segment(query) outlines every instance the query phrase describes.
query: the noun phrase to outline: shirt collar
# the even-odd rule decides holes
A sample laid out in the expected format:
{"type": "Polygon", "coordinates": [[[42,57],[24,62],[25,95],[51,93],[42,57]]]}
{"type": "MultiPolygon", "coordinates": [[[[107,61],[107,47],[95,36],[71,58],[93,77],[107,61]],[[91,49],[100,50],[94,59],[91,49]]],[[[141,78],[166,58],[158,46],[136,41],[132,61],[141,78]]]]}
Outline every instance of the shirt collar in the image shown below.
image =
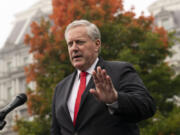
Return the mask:
{"type": "MultiPolygon", "coordinates": [[[[92,75],[92,73],[94,70],[96,65],[99,60],[99,58],[97,57],[93,64],[86,70],[87,73],[92,75]]],[[[79,69],[78,72],[78,77],[81,71],[79,69]]]]}

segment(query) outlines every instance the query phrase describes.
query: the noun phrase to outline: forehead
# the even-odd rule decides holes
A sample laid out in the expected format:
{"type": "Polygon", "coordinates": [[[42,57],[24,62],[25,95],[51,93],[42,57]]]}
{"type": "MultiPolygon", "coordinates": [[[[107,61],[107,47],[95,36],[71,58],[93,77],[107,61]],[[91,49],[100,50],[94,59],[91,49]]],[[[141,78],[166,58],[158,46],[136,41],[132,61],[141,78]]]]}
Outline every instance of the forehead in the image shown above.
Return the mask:
{"type": "Polygon", "coordinates": [[[67,34],[67,38],[68,42],[69,40],[73,40],[79,38],[87,38],[88,37],[87,30],[86,26],[77,26],[75,27],[74,27],[68,30],[67,34]]]}

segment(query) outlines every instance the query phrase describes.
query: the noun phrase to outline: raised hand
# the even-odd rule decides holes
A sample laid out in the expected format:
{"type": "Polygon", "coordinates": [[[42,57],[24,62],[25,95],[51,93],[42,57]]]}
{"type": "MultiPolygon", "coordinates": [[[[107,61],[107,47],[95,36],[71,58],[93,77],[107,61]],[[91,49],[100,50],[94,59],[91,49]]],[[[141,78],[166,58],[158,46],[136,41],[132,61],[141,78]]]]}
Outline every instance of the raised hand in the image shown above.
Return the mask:
{"type": "Polygon", "coordinates": [[[118,94],[114,87],[114,86],[111,79],[109,75],[108,76],[105,69],[100,69],[102,68],[98,66],[97,68],[97,72],[95,71],[93,71],[93,78],[95,85],[96,89],[90,89],[90,93],[91,93],[98,99],[103,102],[107,104],[110,104],[116,101],[117,101],[118,97],[118,94]]]}

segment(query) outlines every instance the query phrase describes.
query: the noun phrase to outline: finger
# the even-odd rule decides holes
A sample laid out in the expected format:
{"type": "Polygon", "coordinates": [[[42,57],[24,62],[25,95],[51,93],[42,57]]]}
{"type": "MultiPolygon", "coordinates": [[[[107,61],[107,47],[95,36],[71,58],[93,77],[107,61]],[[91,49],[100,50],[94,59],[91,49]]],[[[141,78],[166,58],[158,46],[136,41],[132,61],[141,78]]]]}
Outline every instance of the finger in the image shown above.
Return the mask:
{"type": "Polygon", "coordinates": [[[103,69],[103,78],[105,78],[105,81],[104,79],[106,86],[105,87],[106,89],[105,90],[109,91],[113,86],[111,79],[109,75],[107,75],[107,73],[105,69],[103,69]]]}
{"type": "MultiPolygon", "coordinates": [[[[105,69],[103,69],[102,72],[102,77],[104,81],[106,81],[106,78],[107,74],[105,69]]],[[[105,83],[106,83],[107,82],[105,82],[105,83]]]]}
{"type": "Polygon", "coordinates": [[[93,80],[95,84],[96,88],[103,89],[103,85],[102,87],[103,84],[102,83],[97,76],[97,74],[94,70],[93,72],[93,80]]]}
{"type": "Polygon", "coordinates": [[[103,90],[105,90],[107,84],[106,79],[106,70],[105,69],[101,69],[101,67],[97,67],[97,77],[99,81],[98,88],[99,86],[100,91],[103,90]]]}
{"type": "Polygon", "coordinates": [[[99,65],[97,68],[97,77],[100,82],[103,82],[102,71],[101,67],[99,65]]]}
{"type": "Polygon", "coordinates": [[[100,74],[101,71],[101,67],[99,65],[97,68],[97,74],[100,74]]]}
{"type": "Polygon", "coordinates": [[[97,99],[99,99],[99,95],[98,92],[94,89],[90,89],[89,92],[94,95],[97,99]]]}
{"type": "Polygon", "coordinates": [[[103,83],[99,81],[98,77],[97,79],[97,74],[94,70],[92,74],[93,74],[93,79],[96,89],[98,89],[100,91],[104,89],[103,87],[103,83]]]}
{"type": "Polygon", "coordinates": [[[109,75],[108,74],[106,78],[107,82],[107,84],[111,87],[109,88],[114,88],[114,86],[111,79],[109,75]]]}
{"type": "Polygon", "coordinates": [[[109,85],[109,79],[108,81],[109,75],[108,77],[107,73],[105,69],[102,70],[102,75],[104,79],[104,83],[105,81],[106,85],[109,85]]]}
{"type": "Polygon", "coordinates": [[[101,82],[97,81],[94,79],[94,83],[97,90],[98,89],[100,91],[104,90],[103,84],[101,82]]]}
{"type": "Polygon", "coordinates": [[[94,71],[92,72],[94,83],[97,84],[99,82],[96,71],[94,71]]]}

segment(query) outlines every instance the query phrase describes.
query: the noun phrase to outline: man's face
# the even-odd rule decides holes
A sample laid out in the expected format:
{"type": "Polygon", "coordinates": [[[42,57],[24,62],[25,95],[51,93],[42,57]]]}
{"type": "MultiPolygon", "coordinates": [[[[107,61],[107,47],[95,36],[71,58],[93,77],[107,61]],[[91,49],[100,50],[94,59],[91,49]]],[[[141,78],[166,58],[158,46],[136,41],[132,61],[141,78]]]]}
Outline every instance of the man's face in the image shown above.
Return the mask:
{"type": "Polygon", "coordinates": [[[79,26],[72,28],[68,31],[67,36],[67,41],[68,49],[70,60],[72,64],[75,68],[80,70],[83,71],[87,70],[93,63],[97,57],[98,56],[98,52],[101,44],[99,40],[94,41],[88,36],[86,27],[84,26],[79,26]]]}

